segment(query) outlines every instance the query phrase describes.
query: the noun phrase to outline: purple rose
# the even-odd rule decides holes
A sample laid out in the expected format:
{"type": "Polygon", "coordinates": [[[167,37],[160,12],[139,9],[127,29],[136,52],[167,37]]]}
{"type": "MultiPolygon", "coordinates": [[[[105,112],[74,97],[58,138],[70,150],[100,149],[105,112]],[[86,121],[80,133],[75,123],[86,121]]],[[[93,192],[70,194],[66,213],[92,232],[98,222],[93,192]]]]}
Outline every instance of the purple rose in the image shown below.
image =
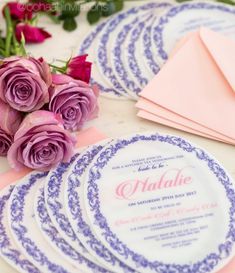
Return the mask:
{"type": "Polygon", "coordinates": [[[6,156],[10,147],[11,147],[13,140],[13,136],[12,136],[8,134],[3,130],[0,127],[0,156],[6,156]]]}
{"type": "Polygon", "coordinates": [[[22,120],[22,118],[21,114],[17,111],[13,109],[7,104],[6,104],[0,100],[0,156],[6,156],[9,149],[12,144],[14,135],[15,133],[18,129],[22,120]]]}
{"type": "Polygon", "coordinates": [[[61,115],[63,119],[65,128],[71,130],[78,130],[84,123],[84,122],[96,117],[98,113],[98,106],[97,102],[98,90],[94,87],[92,87],[86,83],[82,81],[74,79],[66,75],[56,75],[56,74],[52,76],[52,86],[50,89],[50,97],[49,110],[53,112],[61,115]]]}
{"type": "Polygon", "coordinates": [[[22,121],[22,114],[14,109],[13,109],[7,104],[0,100],[0,128],[8,134],[10,135],[14,135],[20,126],[20,125],[22,121]]]}
{"type": "Polygon", "coordinates": [[[68,162],[73,154],[76,140],[71,134],[64,129],[62,121],[59,115],[56,115],[52,112],[40,110],[41,111],[36,111],[26,116],[21,125],[14,138],[14,142],[10,148],[8,154],[8,160],[12,168],[19,170],[24,166],[41,171],[47,171],[61,162],[68,162]]]}
{"type": "Polygon", "coordinates": [[[25,112],[29,112],[34,111],[40,109],[43,105],[49,101],[49,96],[48,89],[51,84],[51,74],[50,69],[48,65],[42,58],[38,59],[35,59],[31,57],[10,57],[0,61],[0,99],[9,104],[13,108],[19,111],[25,112]]]}

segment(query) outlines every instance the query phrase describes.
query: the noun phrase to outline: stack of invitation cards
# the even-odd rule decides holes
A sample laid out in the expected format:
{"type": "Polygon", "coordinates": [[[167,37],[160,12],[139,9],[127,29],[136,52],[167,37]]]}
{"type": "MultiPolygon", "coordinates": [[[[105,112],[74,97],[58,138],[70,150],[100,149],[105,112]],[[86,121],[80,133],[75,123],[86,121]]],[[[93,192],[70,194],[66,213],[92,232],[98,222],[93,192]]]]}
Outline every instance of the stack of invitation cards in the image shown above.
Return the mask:
{"type": "Polygon", "coordinates": [[[235,203],[235,183],[224,168],[207,152],[182,138],[170,135],[162,135],[154,132],[143,134],[135,134],[113,140],[108,139],[77,152],[69,163],[63,163],[48,173],[32,172],[15,184],[4,188],[0,193],[0,256],[19,272],[88,273],[184,273],[233,273],[235,262],[235,203]]]}
{"type": "Polygon", "coordinates": [[[153,49],[153,45],[151,37],[151,30],[154,21],[158,19],[160,14],[167,10],[172,6],[172,2],[165,1],[159,2],[150,2],[130,9],[113,16],[109,19],[100,24],[86,37],[80,46],[79,54],[88,54],[90,59],[93,63],[93,77],[92,81],[100,87],[101,94],[109,98],[126,99],[132,99],[136,100],[138,94],[148,82],[159,70],[159,66],[156,58],[152,55],[153,49]],[[143,55],[145,61],[143,64],[143,55]]]}
{"type": "Polygon", "coordinates": [[[231,144],[235,144],[235,124],[229,120],[235,115],[235,81],[233,75],[235,58],[233,52],[235,53],[235,41],[206,28],[201,28],[200,30],[189,35],[183,39],[174,51],[170,58],[160,71],[141,93],[141,97],[136,106],[140,109],[138,116],[163,124],[209,138],[231,144]]]}
{"type": "MultiPolygon", "coordinates": [[[[90,59],[93,63],[93,77],[92,82],[100,87],[101,94],[110,98],[137,100],[141,91],[159,72],[164,63],[168,60],[169,56],[176,44],[181,38],[190,33],[197,30],[201,27],[206,27],[235,39],[235,8],[232,6],[214,2],[196,1],[192,1],[184,3],[177,3],[173,1],[164,0],[146,3],[117,14],[100,24],[82,41],[79,51],[80,54],[88,54],[90,59]]],[[[177,73],[181,73],[179,68],[177,73]]],[[[193,73],[193,69],[188,70],[193,73]]]]}

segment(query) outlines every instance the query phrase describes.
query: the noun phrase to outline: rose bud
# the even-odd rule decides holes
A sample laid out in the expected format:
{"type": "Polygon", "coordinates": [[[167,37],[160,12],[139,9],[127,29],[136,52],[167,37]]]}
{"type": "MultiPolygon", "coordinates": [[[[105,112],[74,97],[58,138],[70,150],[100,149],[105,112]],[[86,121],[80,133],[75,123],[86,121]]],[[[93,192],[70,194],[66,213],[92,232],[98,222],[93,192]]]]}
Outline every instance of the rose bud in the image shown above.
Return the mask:
{"type": "Polygon", "coordinates": [[[31,57],[11,57],[2,60],[2,64],[0,66],[0,99],[9,104],[13,108],[19,111],[25,112],[29,112],[37,110],[41,108],[44,104],[48,103],[49,99],[49,94],[48,89],[51,84],[51,74],[50,69],[48,65],[42,58],[38,59],[35,59],[31,57]]]}
{"type": "Polygon", "coordinates": [[[48,111],[38,110],[26,116],[17,132],[15,133],[14,142],[10,148],[8,154],[8,160],[12,168],[19,170],[25,166],[32,169],[43,171],[47,171],[61,162],[69,162],[70,159],[74,152],[74,148],[76,140],[69,132],[64,129],[62,120],[60,116],[48,111]]]}
{"type": "Polygon", "coordinates": [[[0,156],[6,156],[9,149],[13,141],[13,137],[15,133],[18,129],[22,120],[22,118],[21,114],[17,111],[13,109],[7,104],[6,104],[0,100],[0,151],[0,156]]]}
{"type": "Polygon", "coordinates": [[[60,75],[54,74],[52,77],[53,81],[52,85],[50,89],[50,95],[49,110],[57,114],[61,114],[64,124],[65,128],[73,131],[81,128],[85,121],[87,121],[97,117],[98,111],[98,106],[97,101],[98,91],[93,87],[82,81],[76,80],[66,75],[60,75]]]}
{"type": "Polygon", "coordinates": [[[68,75],[75,79],[77,79],[89,83],[90,80],[92,63],[91,62],[87,62],[86,59],[88,55],[81,55],[83,56],[78,56],[74,58],[73,58],[69,61],[66,73],[68,75]]]}
{"type": "Polygon", "coordinates": [[[52,37],[51,34],[41,28],[35,27],[28,24],[22,23],[20,23],[16,25],[15,31],[16,39],[20,42],[23,34],[26,43],[41,43],[45,41],[45,39],[52,37]]]}
{"type": "Polygon", "coordinates": [[[28,19],[28,20],[32,19],[32,10],[28,9],[27,5],[17,2],[8,2],[3,8],[3,14],[4,16],[4,11],[5,7],[8,7],[10,12],[11,18],[14,20],[18,20],[20,21],[28,19]]]}

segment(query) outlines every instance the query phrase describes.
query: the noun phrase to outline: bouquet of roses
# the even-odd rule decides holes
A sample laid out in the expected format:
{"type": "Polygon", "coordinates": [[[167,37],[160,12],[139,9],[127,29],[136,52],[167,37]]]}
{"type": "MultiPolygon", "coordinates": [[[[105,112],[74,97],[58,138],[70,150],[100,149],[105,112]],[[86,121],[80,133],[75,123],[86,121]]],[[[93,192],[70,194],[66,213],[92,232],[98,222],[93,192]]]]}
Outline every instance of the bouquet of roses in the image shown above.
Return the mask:
{"type": "Polygon", "coordinates": [[[16,169],[20,169],[24,166],[34,169],[46,171],[60,162],[65,162],[69,161],[73,151],[76,140],[72,132],[80,129],[85,122],[97,116],[98,110],[97,99],[98,95],[98,91],[96,87],[89,84],[91,69],[91,63],[86,61],[86,55],[72,58],[61,67],[52,66],[52,69],[42,58],[36,59],[30,56],[13,56],[0,59],[0,156],[7,156],[10,166],[16,169]]]}
{"type": "Polygon", "coordinates": [[[57,69],[62,73],[52,73],[50,67],[42,58],[38,59],[26,56],[20,57],[13,56],[8,58],[2,59],[0,65],[0,156],[7,156],[9,162],[12,167],[16,169],[26,166],[33,169],[44,170],[48,170],[53,166],[59,163],[68,161],[73,153],[73,149],[76,141],[71,132],[80,129],[85,122],[97,116],[98,110],[97,100],[98,92],[97,87],[89,85],[91,67],[91,63],[86,62],[86,56],[82,56],[76,57],[67,62],[65,66],[57,69]]]}

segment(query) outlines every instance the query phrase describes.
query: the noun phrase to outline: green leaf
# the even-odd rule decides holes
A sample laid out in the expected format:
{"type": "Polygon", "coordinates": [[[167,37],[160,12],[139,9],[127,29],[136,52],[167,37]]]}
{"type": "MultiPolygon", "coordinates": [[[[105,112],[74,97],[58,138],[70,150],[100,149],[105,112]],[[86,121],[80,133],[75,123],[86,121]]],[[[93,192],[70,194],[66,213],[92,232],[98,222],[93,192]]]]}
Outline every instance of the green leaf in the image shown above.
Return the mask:
{"type": "Polygon", "coordinates": [[[235,5],[235,2],[230,0],[217,0],[215,1],[219,2],[231,5],[235,5]]]}
{"type": "Polygon", "coordinates": [[[76,29],[77,28],[77,24],[75,18],[73,17],[71,18],[66,18],[63,23],[63,28],[67,31],[72,31],[76,29]]]}
{"type": "Polygon", "coordinates": [[[109,0],[104,6],[103,4],[102,11],[102,16],[106,17],[111,15],[123,9],[124,3],[124,1],[122,0],[109,0]]]}
{"type": "Polygon", "coordinates": [[[51,19],[53,23],[58,24],[60,23],[60,18],[57,16],[53,15],[49,13],[44,13],[42,14],[46,14],[47,17],[51,19]]]}
{"type": "Polygon", "coordinates": [[[94,4],[88,12],[87,15],[87,19],[90,24],[94,24],[94,23],[98,22],[101,17],[102,13],[102,6],[98,4],[95,4],[95,6],[94,4]]]}
{"type": "Polygon", "coordinates": [[[62,1],[61,6],[61,8],[60,13],[61,11],[60,19],[64,20],[65,19],[71,17],[75,17],[79,15],[80,13],[80,6],[73,1],[75,0],[72,0],[68,1],[62,1]]]}
{"type": "MultiPolygon", "coordinates": [[[[54,0],[43,0],[43,2],[48,3],[52,3],[57,1],[54,0]]],[[[41,1],[38,0],[30,0],[30,2],[37,3],[41,1]]]]}
{"type": "Polygon", "coordinates": [[[28,20],[29,24],[33,26],[37,26],[38,20],[38,15],[35,16],[31,18],[33,19],[28,20]]]}

